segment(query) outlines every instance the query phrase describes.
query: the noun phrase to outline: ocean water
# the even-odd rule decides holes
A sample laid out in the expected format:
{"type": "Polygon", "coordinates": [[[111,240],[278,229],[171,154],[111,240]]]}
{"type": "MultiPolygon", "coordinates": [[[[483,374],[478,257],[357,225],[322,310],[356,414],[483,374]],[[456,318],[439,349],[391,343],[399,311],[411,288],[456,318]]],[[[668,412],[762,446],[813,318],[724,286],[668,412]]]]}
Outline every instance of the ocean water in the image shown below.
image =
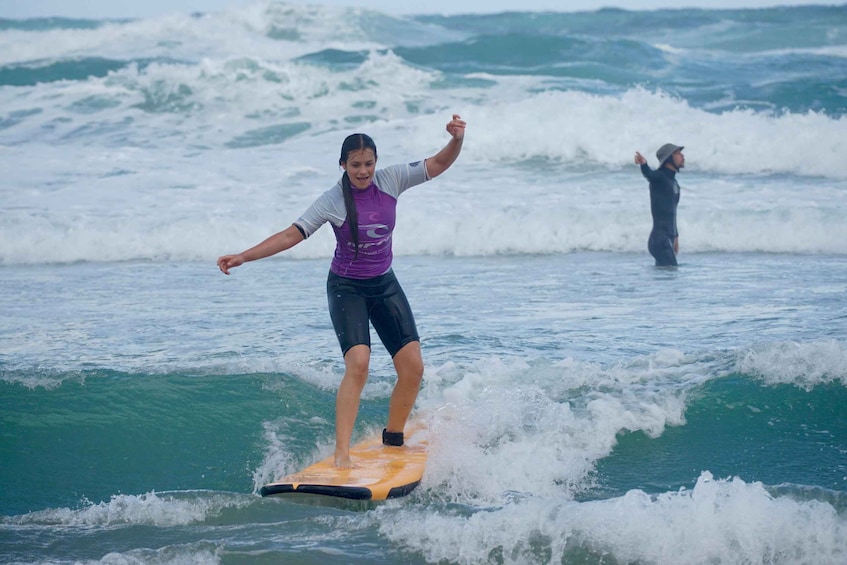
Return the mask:
{"type": "MultiPolygon", "coordinates": [[[[0,19],[0,562],[20,564],[366,564],[843,564],[847,558],[847,6],[738,10],[622,11],[399,17],[363,10],[259,2],[247,8],[140,20],[0,19]],[[394,266],[416,313],[427,368],[415,415],[429,425],[431,450],[423,484],[409,496],[384,503],[321,504],[259,497],[260,486],[332,452],[334,395],[344,369],[326,309],[324,284],[334,241],[328,228],[284,255],[240,267],[226,278],[214,266],[218,255],[242,250],[289,224],[339,176],[338,151],[345,135],[362,130],[375,137],[383,165],[435,154],[449,139],[443,127],[455,111],[469,122],[464,152],[448,173],[400,198],[394,266]],[[656,269],[645,248],[650,223],[648,187],[631,158],[637,149],[655,166],[654,150],[667,141],[685,145],[687,165],[680,175],[680,268],[656,269]]],[[[382,428],[394,375],[388,355],[376,344],[355,438],[382,428]]]]}

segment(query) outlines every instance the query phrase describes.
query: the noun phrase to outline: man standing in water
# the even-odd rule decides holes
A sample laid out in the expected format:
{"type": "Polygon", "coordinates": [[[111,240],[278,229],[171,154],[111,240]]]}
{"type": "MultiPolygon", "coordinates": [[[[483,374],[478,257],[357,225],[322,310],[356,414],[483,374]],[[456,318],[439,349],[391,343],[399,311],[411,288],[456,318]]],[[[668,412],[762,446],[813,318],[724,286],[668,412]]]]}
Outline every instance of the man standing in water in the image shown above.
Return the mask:
{"type": "Polygon", "coordinates": [[[652,170],[643,156],[636,151],[634,161],[640,166],[642,174],[649,182],[651,209],[653,225],[648,241],[648,250],[655,259],[656,266],[666,267],[678,265],[676,258],[679,248],[676,214],[680,195],[680,188],[675,176],[684,167],[685,159],[682,151],[683,147],[668,143],[658,149],[656,155],[660,164],[658,169],[652,170]]]}

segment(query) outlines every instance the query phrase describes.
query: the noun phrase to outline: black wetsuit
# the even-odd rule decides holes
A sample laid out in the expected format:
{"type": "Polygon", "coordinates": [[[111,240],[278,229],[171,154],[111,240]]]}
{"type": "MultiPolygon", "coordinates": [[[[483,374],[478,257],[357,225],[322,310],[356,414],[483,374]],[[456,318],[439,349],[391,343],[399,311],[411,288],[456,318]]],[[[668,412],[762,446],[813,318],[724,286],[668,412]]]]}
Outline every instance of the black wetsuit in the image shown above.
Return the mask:
{"type": "Polygon", "coordinates": [[[651,255],[655,258],[656,266],[676,266],[677,262],[673,244],[678,235],[676,216],[680,193],[680,189],[675,177],[677,172],[665,166],[653,171],[646,163],[641,165],[642,174],[649,182],[651,209],[653,225],[648,241],[648,249],[651,255]]]}

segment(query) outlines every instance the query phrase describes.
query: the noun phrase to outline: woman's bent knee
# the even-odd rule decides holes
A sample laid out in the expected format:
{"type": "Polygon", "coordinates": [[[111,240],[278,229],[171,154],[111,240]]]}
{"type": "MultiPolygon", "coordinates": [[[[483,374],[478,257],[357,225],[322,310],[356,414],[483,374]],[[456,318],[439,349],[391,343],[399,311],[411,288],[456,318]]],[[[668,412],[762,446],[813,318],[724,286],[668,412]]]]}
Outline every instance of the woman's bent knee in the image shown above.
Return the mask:
{"type": "Polygon", "coordinates": [[[368,374],[370,354],[370,348],[365,345],[358,345],[350,348],[344,356],[345,366],[346,373],[352,377],[359,379],[366,379],[368,374]]]}

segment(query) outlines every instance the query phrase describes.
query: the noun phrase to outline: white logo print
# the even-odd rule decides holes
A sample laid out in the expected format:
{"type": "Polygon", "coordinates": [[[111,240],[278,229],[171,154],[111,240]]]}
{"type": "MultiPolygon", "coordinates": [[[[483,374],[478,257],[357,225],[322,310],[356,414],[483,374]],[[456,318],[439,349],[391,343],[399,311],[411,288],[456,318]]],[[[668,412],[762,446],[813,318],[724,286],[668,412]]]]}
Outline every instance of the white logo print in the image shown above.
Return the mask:
{"type": "Polygon", "coordinates": [[[360,227],[365,229],[368,237],[374,240],[383,239],[386,235],[390,235],[390,229],[387,225],[383,224],[367,224],[360,227]]]}
{"type": "MultiPolygon", "coordinates": [[[[366,230],[366,234],[371,241],[360,242],[358,246],[359,250],[366,250],[371,248],[384,246],[390,242],[392,238],[391,230],[386,224],[367,224],[359,226],[366,230]]],[[[348,240],[347,245],[353,247],[354,243],[348,240]]],[[[369,254],[378,253],[380,250],[372,250],[369,254]]]]}

